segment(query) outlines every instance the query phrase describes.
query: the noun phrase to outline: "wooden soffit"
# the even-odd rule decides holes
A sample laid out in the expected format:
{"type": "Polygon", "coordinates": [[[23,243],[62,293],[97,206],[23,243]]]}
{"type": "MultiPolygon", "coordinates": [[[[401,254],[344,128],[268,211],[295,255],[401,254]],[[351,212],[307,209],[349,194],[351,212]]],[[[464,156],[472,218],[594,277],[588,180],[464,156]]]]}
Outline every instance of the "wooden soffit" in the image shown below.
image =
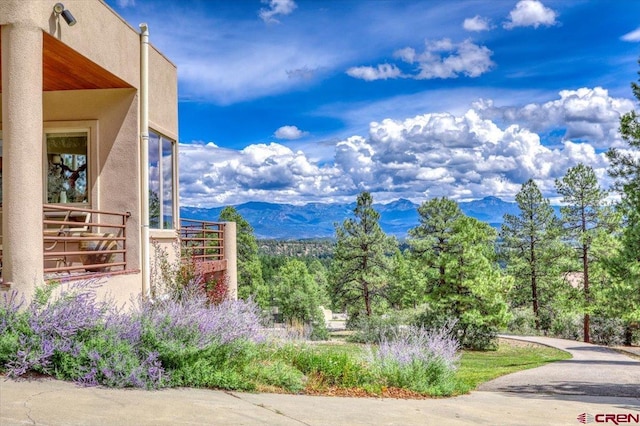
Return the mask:
{"type": "MultiPolygon", "coordinates": [[[[101,67],[49,34],[43,32],[43,91],[82,90],[120,88],[129,88],[133,86],[101,67]]],[[[0,40],[0,83],[1,79],[1,38],[0,40]]]]}

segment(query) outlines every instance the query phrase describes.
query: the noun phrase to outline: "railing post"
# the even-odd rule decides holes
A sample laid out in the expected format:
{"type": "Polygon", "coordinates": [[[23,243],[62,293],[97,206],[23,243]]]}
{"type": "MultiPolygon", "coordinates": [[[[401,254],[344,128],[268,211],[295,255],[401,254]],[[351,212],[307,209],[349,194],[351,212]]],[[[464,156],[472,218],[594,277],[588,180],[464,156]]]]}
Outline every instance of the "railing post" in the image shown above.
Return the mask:
{"type": "Polygon", "coordinates": [[[226,272],[228,289],[228,297],[233,300],[237,300],[237,290],[238,284],[237,277],[237,253],[236,230],[236,222],[225,222],[223,225],[223,249],[224,257],[227,262],[227,268],[226,272]]]}

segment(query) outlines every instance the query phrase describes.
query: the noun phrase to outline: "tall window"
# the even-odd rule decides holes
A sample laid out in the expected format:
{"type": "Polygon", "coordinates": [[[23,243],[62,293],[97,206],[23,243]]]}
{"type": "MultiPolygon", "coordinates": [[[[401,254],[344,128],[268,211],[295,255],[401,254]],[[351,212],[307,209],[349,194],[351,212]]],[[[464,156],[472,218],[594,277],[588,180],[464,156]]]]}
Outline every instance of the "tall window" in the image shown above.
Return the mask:
{"type": "Polygon", "coordinates": [[[149,217],[150,228],[157,229],[172,229],[176,226],[174,222],[175,216],[175,209],[174,205],[175,195],[175,177],[176,145],[174,141],[150,130],[149,145],[149,217]]]}
{"type": "Polygon", "coordinates": [[[46,203],[89,203],[88,186],[88,132],[83,130],[78,132],[46,133],[46,156],[47,160],[46,181],[46,203]]]}

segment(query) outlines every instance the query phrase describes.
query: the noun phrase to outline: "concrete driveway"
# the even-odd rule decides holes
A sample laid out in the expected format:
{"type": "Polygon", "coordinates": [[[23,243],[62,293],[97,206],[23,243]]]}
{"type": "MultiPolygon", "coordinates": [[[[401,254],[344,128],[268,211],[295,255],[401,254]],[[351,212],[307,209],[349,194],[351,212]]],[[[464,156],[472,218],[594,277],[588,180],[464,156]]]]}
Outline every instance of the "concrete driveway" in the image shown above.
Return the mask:
{"type": "Polygon", "coordinates": [[[23,381],[0,380],[0,424],[5,425],[210,425],[508,425],[579,425],[578,416],[583,415],[586,420],[607,419],[607,415],[619,415],[628,420],[640,415],[640,393],[637,386],[640,381],[640,362],[601,348],[557,339],[535,338],[546,344],[563,347],[574,354],[575,359],[503,377],[483,385],[483,390],[455,398],[418,400],[322,397],[294,395],[236,393],[195,389],[172,389],[159,391],[123,390],[78,387],[73,384],[53,380],[23,381]]]}
{"type": "Polygon", "coordinates": [[[552,363],[538,368],[522,371],[501,377],[481,385],[478,390],[485,391],[492,391],[545,394],[626,397],[640,397],[640,360],[634,359],[608,348],[574,341],[542,337],[515,337],[516,339],[551,346],[571,353],[572,359],[552,363]]]}

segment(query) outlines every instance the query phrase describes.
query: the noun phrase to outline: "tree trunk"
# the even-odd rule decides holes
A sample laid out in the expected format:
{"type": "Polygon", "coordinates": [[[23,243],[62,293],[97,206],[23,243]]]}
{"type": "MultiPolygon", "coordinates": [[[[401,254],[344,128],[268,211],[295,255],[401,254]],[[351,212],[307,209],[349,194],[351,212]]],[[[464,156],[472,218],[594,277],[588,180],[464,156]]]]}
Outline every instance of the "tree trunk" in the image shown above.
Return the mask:
{"type": "Polygon", "coordinates": [[[371,300],[370,293],[368,289],[368,286],[366,282],[362,283],[363,289],[363,297],[364,297],[366,313],[367,317],[370,317],[372,313],[371,306],[371,300]]]}
{"type": "MultiPolygon", "coordinates": [[[[583,280],[585,303],[586,308],[589,309],[590,304],[589,281],[589,273],[588,248],[587,244],[583,244],[582,250],[583,270],[583,280]]],[[[584,334],[584,342],[590,343],[590,318],[587,310],[584,316],[583,332],[584,334]]],[[[583,228],[586,233],[586,226],[584,221],[583,224],[583,228]]]]}
{"type": "Polygon", "coordinates": [[[537,291],[536,261],[535,250],[535,244],[533,240],[531,240],[530,245],[531,272],[531,282],[532,300],[534,317],[535,323],[535,327],[536,331],[540,331],[540,326],[539,309],[537,291]]]}

